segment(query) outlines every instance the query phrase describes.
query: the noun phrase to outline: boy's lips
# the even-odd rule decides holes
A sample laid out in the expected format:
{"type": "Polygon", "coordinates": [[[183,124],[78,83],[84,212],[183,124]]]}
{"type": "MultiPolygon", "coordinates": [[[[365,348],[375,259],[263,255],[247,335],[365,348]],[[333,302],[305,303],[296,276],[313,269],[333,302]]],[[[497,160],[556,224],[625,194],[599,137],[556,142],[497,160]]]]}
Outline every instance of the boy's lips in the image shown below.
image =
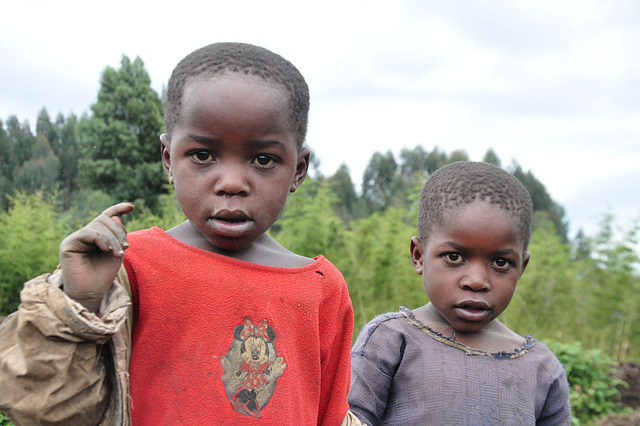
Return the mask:
{"type": "Polygon", "coordinates": [[[236,211],[222,211],[207,219],[207,223],[219,234],[226,237],[240,237],[245,235],[251,231],[255,224],[247,215],[242,212],[236,211]]]}
{"type": "Polygon", "coordinates": [[[485,302],[477,301],[466,301],[454,306],[454,309],[460,317],[464,320],[473,322],[482,321],[490,313],[491,309],[485,302]]]}

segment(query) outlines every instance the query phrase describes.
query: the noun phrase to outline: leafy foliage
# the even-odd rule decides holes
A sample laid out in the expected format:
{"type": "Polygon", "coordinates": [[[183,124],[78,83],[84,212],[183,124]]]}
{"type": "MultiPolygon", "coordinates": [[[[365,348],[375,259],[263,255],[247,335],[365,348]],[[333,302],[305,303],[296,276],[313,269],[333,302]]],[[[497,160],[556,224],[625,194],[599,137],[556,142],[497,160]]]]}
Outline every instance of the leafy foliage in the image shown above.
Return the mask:
{"type": "Polygon", "coordinates": [[[570,399],[573,417],[573,424],[582,424],[611,413],[622,412],[623,410],[619,403],[620,396],[616,386],[624,382],[617,378],[613,360],[597,349],[585,350],[580,343],[569,343],[549,342],[548,346],[553,351],[564,366],[566,370],[571,390],[570,399]]]}
{"type": "Polygon", "coordinates": [[[4,414],[0,412],[0,426],[13,426],[13,423],[10,422],[9,418],[4,415],[4,414]]]}
{"type": "Polygon", "coordinates": [[[9,313],[17,308],[19,301],[19,292],[24,282],[37,275],[52,271],[57,265],[59,245],[64,236],[60,222],[56,220],[56,214],[51,204],[47,203],[40,195],[26,195],[21,193],[14,197],[10,198],[11,208],[0,215],[0,276],[0,313],[9,313]]]}
{"type": "Polygon", "coordinates": [[[89,119],[78,124],[77,131],[78,143],[82,150],[83,156],[79,162],[79,174],[83,186],[109,193],[119,194],[120,199],[131,201],[139,200],[152,210],[156,208],[158,195],[164,192],[165,179],[159,156],[159,136],[162,130],[162,104],[157,94],[150,86],[150,79],[140,58],[130,61],[128,57],[123,56],[119,71],[107,66],[103,74],[97,102],[91,106],[93,114],[89,119]]]}
{"type": "MultiPolygon", "coordinates": [[[[35,132],[13,115],[0,122],[0,316],[16,309],[20,289],[28,278],[54,269],[58,261],[58,246],[64,236],[87,223],[108,206],[120,201],[136,201],[136,210],[124,218],[128,231],[156,226],[166,230],[185,220],[170,185],[165,184],[158,149],[162,106],[141,60],[123,57],[119,71],[108,66],[102,76],[101,87],[90,117],[58,116],[53,122],[44,107],[38,116],[35,132]]],[[[531,334],[544,341],[581,342],[550,345],[567,368],[572,389],[572,402],[578,423],[616,409],[614,390],[615,380],[609,376],[610,361],[640,360],[640,261],[637,250],[639,226],[637,222],[629,229],[616,229],[613,216],[605,215],[595,236],[580,233],[574,242],[568,240],[563,208],[556,203],[532,173],[513,163],[510,170],[530,191],[534,204],[534,230],[529,250],[534,254],[510,305],[500,318],[519,334],[531,334]]],[[[332,176],[310,178],[291,196],[283,214],[269,233],[291,251],[310,257],[323,254],[340,269],[347,281],[355,312],[355,333],[377,314],[397,310],[401,304],[413,309],[428,302],[419,277],[414,271],[409,256],[409,241],[415,230],[418,194],[425,178],[446,163],[469,159],[463,150],[447,153],[435,146],[430,152],[419,146],[403,149],[397,159],[392,152],[374,154],[365,170],[361,193],[357,191],[345,164],[332,176]]],[[[500,166],[501,161],[494,151],[489,149],[482,160],[500,166]]],[[[0,416],[0,426],[7,420],[0,416]]]]}

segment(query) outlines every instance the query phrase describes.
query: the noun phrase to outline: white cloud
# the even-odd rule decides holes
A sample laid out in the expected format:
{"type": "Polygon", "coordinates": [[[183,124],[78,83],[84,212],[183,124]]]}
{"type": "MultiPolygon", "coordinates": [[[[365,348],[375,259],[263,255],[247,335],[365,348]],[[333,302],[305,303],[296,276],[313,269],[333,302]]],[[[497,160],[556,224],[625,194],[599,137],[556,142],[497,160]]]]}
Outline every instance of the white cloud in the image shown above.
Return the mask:
{"type": "MultiPolygon", "coordinates": [[[[577,205],[575,197],[584,197],[597,182],[614,182],[635,172],[640,162],[640,103],[640,43],[640,4],[633,0],[603,2],[596,0],[482,0],[467,2],[404,0],[332,0],[308,3],[291,0],[228,2],[203,2],[188,0],[177,3],[114,0],[108,4],[65,0],[56,2],[27,0],[5,4],[0,19],[0,119],[16,114],[34,125],[37,112],[45,105],[50,115],[86,112],[95,101],[101,72],[108,65],[118,67],[122,55],[141,56],[158,92],[167,81],[174,65],[191,50],[214,41],[243,41],[262,45],[283,55],[299,67],[309,82],[312,96],[309,141],[322,162],[325,173],[330,174],[342,163],[347,163],[357,183],[374,151],[399,153],[400,149],[420,144],[430,151],[435,145],[448,152],[463,148],[477,161],[492,147],[506,165],[514,158],[527,170],[531,169],[560,204],[577,205]]],[[[595,211],[640,204],[640,192],[631,191],[606,198],[588,200],[595,211]]],[[[579,220],[578,210],[572,207],[570,220],[579,220]]]]}

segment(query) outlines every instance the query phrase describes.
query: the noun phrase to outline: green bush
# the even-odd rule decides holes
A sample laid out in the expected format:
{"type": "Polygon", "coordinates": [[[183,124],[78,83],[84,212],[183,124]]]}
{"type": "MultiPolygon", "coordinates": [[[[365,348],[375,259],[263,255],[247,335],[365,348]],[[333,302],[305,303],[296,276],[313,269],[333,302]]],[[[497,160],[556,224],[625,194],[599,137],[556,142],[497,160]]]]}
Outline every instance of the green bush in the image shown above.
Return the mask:
{"type": "Polygon", "coordinates": [[[13,426],[13,422],[12,424],[7,417],[4,414],[0,412],[0,426],[13,426]]]}
{"type": "Polygon", "coordinates": [[[623,412],[623,408],[620,404],[620,396],[616,386],[624,382],[616,377],[616,370],[612,359],[597,349],[585,350],[580,343],[570,343],[548,342],[546,343],[565,367],[570,387],[570,400],[573,416],[573,425],[588,424],[598,418],[611,413],[623,412]]]}

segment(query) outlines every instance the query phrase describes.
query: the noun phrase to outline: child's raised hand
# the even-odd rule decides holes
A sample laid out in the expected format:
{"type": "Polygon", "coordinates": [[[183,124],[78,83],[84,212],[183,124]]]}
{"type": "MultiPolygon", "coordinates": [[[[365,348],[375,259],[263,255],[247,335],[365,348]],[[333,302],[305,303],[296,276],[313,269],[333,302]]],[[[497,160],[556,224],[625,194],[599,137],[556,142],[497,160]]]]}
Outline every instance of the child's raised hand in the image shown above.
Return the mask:
{"type": "Polygon", "coordinates": [[[82,304],[94,313],[98,310],[103,297],[115,279],[124,257],[124,251],[128,246],[125,230],[120,219],[124,215],[132,211],[134,207],[132,203],[121,203],[108,208],[87,225],[65,238],[60,245],[60,261],[64,291],[72,298],[82,304]]]}

